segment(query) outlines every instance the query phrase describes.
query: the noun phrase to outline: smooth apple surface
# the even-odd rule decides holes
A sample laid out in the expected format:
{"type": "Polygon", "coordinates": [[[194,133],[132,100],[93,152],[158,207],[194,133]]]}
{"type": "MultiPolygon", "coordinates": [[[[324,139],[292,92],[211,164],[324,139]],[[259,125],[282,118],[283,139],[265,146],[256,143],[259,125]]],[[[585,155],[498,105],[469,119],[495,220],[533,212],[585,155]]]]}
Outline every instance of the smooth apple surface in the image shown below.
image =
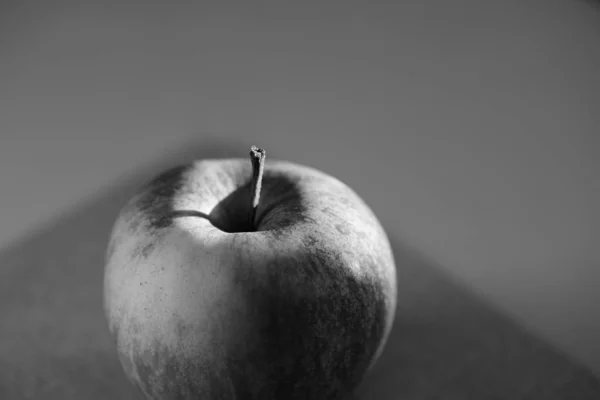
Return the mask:
{"type": "Polygon", "coordinates": [[[141,188],[122,209],[114,225],[106,255],[104,286],[104,305],[110,331],[115,340],[121,364],[130,380],[150,399],[293,399],[336,399],[353,389],[380,354],[392,326],[396,305],[396,274],[393,256],[386,234],[371,209],[344,183],[318,170],[288,162],[268,160],[265,165],[260,198],[254,219],[250,219],[252,170],[248,159],[201,160],[166,171],[141,188]]]}

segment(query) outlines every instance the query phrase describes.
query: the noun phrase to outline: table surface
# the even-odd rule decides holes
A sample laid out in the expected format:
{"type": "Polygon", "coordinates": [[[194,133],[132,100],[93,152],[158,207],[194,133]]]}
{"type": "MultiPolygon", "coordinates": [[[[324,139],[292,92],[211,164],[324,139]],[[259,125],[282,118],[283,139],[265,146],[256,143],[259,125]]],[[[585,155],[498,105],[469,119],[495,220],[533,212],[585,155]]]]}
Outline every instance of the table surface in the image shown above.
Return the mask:
{"type": "MultiPolygon", "coordinates": [[[[112,190],[92,200],[35,232],[0,253],[0,399],[61,399],[136,399],[140,396],[124,377],[104,320],[101,301],[104,252],[112,224],[120,207],[139,183],[167,165],[193,158],[230,156],[226,147],[187,147],[183,151],[161,161],[126,182],[121,182],[112,190]]],[[[447,277],[425,257],[391,237],[399,273],[399,305],[394,330],[381,359],[353,396],[357,399],[537,399],[544,400],[561,399],[600,400],[600,380],[555,349],[522,329],[464,288],[447,277]]]]}

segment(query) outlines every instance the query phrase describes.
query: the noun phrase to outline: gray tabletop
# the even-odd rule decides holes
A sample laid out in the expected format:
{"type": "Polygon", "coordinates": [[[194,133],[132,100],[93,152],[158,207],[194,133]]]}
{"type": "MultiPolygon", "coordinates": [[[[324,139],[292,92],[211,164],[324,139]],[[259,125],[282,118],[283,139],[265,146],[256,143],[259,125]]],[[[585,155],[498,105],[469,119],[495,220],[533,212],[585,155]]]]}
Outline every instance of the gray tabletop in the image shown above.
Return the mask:
{"type": "MultiPolygon", "coordinates": [[[[188,147],[180,154],[174,154],[138,173],[129,181],[120,183],[112,190],[95,198],[0,252],[0,399],[91,399],[136,399],[140,396],[125,378],[117,359],[102,312],[101,297],[104,253],[110,228],[121,205],[140,182],[165,166],[191,158],[232,156],[226,143],[188,147]]],[[[454,283],[424,257],[391,236],[399,272],[399,306],[394,331],[382,358],[354,395],[356,399],[547,399],[600,400],[600,381],[588,371],[542,341],[524,331],[462,287],[454,283]]]]}

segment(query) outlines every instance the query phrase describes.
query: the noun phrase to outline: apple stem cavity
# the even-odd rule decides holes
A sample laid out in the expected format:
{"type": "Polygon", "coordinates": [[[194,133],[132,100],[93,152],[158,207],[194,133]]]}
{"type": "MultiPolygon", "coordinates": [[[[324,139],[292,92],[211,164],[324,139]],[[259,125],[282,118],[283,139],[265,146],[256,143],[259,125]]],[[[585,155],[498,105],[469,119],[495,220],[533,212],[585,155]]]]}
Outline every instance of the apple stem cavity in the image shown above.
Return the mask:
{"type": "Polygon", "coordinates": [[[252,146],[250,150],[250,156],[252,167],[251,196],[251,209],[249,221],[251,228],[255,229],[254,223],[260,198],[266,153],[264,149],[252,146]]]}

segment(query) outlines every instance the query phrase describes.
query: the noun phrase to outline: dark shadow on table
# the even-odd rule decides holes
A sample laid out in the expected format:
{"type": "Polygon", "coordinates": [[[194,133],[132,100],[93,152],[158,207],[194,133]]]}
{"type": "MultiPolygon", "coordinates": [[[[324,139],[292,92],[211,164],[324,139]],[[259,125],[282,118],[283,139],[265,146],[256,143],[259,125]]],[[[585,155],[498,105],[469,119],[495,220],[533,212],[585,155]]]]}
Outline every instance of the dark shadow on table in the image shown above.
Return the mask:
{"type": "Polygon", "coordinates": [[[392,241],[398,272],[398,308],[394,328],[382,357],[357,391],[355,399],[409,399],[448,400],[481,399],[538,400],[578,399],[585,400],[600,399],[600,380],[587,369],[548,344],[520,327],[470,290],[450,277],[430,260],[396,240],[392,241]]]}
{"type": "MultiPolygon", "coordinates": [[[[108,333],[102,310],[103,259],[110,229],[118,211],[137,186],[164,168],[195,158],[246,157],[250,143],[211,142],[191,144],[139,172],[132,180],[120,183],[111,191],[48,224],[0,253],[0,400],[21,399],[65,400],[76,399],[139,399],[139,395],[125,379],[108,333]]],[[[354,399],[400,400],[405,399],[548,399],[600,400],[600,383],[590,373],[543,342],[520,329],[460,286],[445,277],[441,270],[396,240],[392,240],[399,270],[399,306],[395,327],[382,358],[355,393],[354,399]]],[[[277,158],[277,149],[271,149],[270,156],[277,158]]]]}
{"type": "Polygon", "coordinates": [[[600,0],[582,0],[586,3],[592,6],[593,7],[599,7],[600,9],[600,0]]]}

